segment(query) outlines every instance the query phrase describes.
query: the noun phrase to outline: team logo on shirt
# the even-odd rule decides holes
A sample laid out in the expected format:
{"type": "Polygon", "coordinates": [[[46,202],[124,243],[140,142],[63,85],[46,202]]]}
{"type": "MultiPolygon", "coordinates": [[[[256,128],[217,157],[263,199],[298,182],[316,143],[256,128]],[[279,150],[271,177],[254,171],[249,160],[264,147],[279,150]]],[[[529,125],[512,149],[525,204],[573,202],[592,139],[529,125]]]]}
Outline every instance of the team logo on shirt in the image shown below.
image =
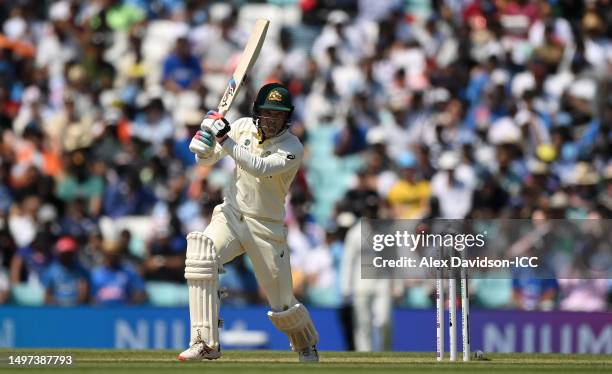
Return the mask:
{"type": "Polygon", "coordinates": [[[287,153],[287,158],[291,160],[295,159],[296,157],[296,156],[290,153],[288,155],[287,153]]]}
{"type": "Polygon", "coordinates": [[[283,100],[282,94],[278,91],[276,90],[272,90],[268,95],[267,100],[274,101],[279,101],[279,102],[283,100]]]}
{"type": "Polygon", "coordinates": [[[271,151],[267,151],[263,153],[262,156],[262,157],[266,157],[270,155],[272,153],[271,151]]]}
{"type": "Polygon", "coordinates": [[[250,145],[251,142],[250,139],[246,139],[244,143],[245,147],[246,146],[250,145]]]}

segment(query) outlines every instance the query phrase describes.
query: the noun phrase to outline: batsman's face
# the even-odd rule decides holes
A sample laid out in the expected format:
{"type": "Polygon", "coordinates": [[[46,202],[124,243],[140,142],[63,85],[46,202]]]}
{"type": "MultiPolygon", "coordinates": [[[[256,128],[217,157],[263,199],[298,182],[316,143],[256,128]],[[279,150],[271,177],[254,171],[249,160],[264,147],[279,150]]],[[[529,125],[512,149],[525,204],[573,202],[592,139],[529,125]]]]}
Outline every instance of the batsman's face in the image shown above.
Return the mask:
{"type": "Polygon", "coordinates": [[[259,126],[265,138],[270,138],[275,136],[285,127],[288,115],[288,113],[283,111],[266,109],[261,109],[259,115],[259,126]]]}

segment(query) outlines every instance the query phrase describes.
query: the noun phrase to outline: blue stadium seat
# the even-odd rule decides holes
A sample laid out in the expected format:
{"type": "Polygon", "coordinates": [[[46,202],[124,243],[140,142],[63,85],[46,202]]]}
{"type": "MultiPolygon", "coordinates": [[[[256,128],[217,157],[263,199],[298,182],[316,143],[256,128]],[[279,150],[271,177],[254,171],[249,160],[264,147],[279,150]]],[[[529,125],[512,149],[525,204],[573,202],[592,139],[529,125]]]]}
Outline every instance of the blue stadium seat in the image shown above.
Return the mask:
{"type": "Polygon", "coordinates": [[[486,278],[476,278],[472,279],[472,289],[476,289],[475,301],[476,305],[486,308],[505,308],[511,305],[513,288],[511,275],[507,274],[501,275],[496,273],[496,277],[486,278]]]}
{"type": "Polygon", "coordinates": [[[150,281],[146,283],[146,291],[149,302],[153,305],[158,306],[183,306],[188,305],[188,290],[185,284],[179,284],[167,282],[150,281]]]}
{"type": "Polygon", "coordinates": [[[421,309],[430,308],[433,306],[431,301],[429,295],[430,288],[423,285],[408,288],[406,296],[403,301],[404,305],[410,308],[416,308],[421,309]]]}
{"type": "Polygon", "coordinates": [[[313,214],[318,222],[326,222],[329,218],[337,201],[343,197],[355,173],[363,164],[363,160],[362,156],[357,155],[338,157],[333,154],[334,144],[334,137],[338,130],[336,126],[328,125],[309,130],[308,135],[308,145],[310,153],[306,163],[308,167],[307,172],[307,178],[315,199],[315,203],[313,209],[313,214]]]}

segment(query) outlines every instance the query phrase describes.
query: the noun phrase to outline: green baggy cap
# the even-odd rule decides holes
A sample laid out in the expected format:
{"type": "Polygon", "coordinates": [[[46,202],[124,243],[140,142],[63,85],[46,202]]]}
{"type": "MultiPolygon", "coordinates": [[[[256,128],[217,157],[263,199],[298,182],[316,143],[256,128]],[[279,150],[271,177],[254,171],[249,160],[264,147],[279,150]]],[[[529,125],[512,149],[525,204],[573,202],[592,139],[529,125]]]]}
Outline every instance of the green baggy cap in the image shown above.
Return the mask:
{"type": "Polygon", "coordinates": [[[287,88],[277,83],[272,83],[263,86],[259,91],[254,104],[254,109],[258,110],[263,109],[276,110],[288,112],[293,111],[292,98],[287,88]]]}

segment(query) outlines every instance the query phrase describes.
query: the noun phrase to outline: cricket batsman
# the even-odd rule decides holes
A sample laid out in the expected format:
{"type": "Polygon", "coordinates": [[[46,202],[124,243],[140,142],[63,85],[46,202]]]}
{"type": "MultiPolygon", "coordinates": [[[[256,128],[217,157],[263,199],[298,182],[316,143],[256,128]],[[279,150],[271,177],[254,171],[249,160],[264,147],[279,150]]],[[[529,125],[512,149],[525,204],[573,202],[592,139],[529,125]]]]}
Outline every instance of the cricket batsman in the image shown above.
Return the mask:
{"type": "Polygon", "coordinates": [[[288,336],[292,350],[298,353],[300,362],[317,362],[319,358],[316,348],[318,334],[307,310],[293,295],[289,250],[286,243],[286,229],[283,222],[285,197],[298,170],[303,156],[303,147],[297,137],[287,131],[293,110],[292,99],[288,89],[276,82],[261,87],[253,105],[253,116],[241,118],[231,124],[217,112],[209,111],[189,146],[199,164],[212,165],[225,156],[232,157],[236,165],[229,193],[221,204],[214,209],[211,221],[204,232],[188,233],[185,275],[188,284],[191,331],[190,347],[177,357],[182,361],[191,360],[216,359],[221,356],[219,333],[220,318],[219,275],[223,264],[246,252],[252,262],[257,280],[265,292],[271,309],[267,314],[274,325],[288,336]]]}

